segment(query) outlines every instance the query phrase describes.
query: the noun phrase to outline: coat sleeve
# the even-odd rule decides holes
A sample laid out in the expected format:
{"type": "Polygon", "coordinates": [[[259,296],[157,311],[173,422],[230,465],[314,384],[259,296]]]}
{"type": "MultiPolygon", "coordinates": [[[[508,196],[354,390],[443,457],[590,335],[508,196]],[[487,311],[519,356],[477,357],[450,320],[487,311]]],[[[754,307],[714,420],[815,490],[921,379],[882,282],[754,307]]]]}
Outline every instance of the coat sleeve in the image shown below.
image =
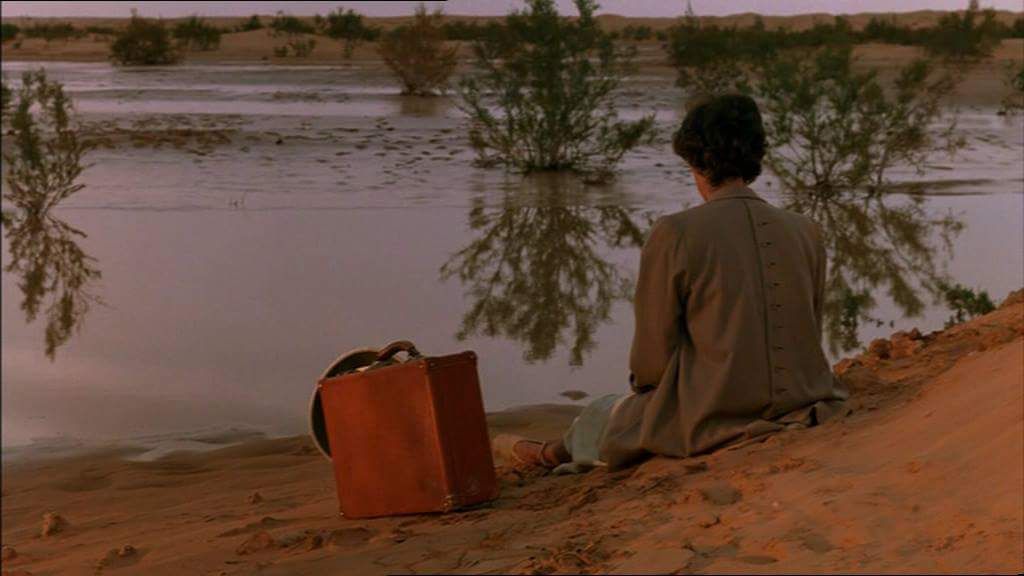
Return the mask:
{"type": "Polygon", "coordinates": [[[684,311],[682,298],[679,290],[682,271],[682,255],[680,234],[663,219],[655,224],[643,249],[634,300],[635,330],[630,353],[630,385],[635,392],[642,392],[656,387],[679,344],[684,311]]]}

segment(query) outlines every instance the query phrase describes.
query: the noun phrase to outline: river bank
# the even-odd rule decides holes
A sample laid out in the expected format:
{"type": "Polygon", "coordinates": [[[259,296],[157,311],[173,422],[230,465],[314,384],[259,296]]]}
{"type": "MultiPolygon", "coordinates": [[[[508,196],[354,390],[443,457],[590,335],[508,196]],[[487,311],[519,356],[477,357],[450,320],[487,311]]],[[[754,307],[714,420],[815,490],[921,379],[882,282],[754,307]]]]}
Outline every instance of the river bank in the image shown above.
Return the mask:
{"type": "MultiPolygon", "coordinates": [[[[124,449],[3,467],[4,574],[300,574],[450,572],[455,573],[662,572],[1019,572],[1023,570],[1024,450],[1024,293],[1017,291],[993,313],[943,331],[899,334],[836,366],[853,391],[854,415],[831,425],[775,435],[759,443],[688,460],[655,459],[626,471],[564,478],[500,465],[501,497],[490,505],[461,513],[357,521],[339,519],[330,466],[305,437],[253,441],[206,453],[177,453],[149,462],[127,462],[124,449]]],[[[547,406],[491,415],[492,433],[514,432],[543,437],[558,433],[576,409],[547,406]]]]}

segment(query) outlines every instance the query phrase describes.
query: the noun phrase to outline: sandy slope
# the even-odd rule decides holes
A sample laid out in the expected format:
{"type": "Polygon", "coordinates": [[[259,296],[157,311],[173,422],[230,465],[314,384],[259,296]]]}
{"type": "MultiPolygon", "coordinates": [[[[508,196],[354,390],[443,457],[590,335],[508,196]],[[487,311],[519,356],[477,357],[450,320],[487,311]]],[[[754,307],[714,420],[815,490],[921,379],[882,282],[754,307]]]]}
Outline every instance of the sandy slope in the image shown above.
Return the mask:
{"type": "MultiPolygon", "coordinates": [[[[842,363],[843,376],[854,390],[854,416],[819,428],[776,435],[762,442],[692,460],[656,459],[634,469],[612,474],[600,470],[583,477],[556,477],[501,467],[503,496],[491,506],[455,514],[358,521],[338,519],[329,466],[304,438],[261,441],[200,455],[175,455],[152,463],[126,462],[113,453],[4,468],[3,543],[14,548],[16,557],[4,561],[4,574],[356,574],[431,572],[487,573],[608,572],[1021,572],[1024,568],[1024,293],[1019,292],[996,312],[952,329],[918,338],[895,337],[891,353],[877,343],[873,353],[842,363]],[[41,538],[42,514],[55,510],[69,521],[65,531],[41,538]],[[124,557],[107,551],[126,545],[137,551],[124,557]],[[257,490],[262,501],[248,501],[257,490]]],[[[573,410],[550,406],[492,416],[493,431],[519,430],[546,436],[566,424],[573,410]]]]}

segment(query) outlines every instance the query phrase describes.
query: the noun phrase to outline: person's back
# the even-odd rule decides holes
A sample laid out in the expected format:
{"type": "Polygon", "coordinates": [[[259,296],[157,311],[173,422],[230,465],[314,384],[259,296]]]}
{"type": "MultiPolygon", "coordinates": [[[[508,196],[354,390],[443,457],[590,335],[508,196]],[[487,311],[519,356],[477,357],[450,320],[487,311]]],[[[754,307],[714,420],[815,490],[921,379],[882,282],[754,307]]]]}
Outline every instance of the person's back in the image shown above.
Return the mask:
{"type": "Polygon", "coordinates": [[[648,455],[690,456],[787,427],[813,425],[845,410],[846,391],[836,383],[821,347],[826,255],[820,228],[808,218],[770,205],[747,186],[760,174],[766,136],[755,101],[736,95],[709,99],[690,109],[672,145],[690,167],[705,204],[661,218],[654,226],[643,249],[634,302],[635,332],[630,355],[630,395],[596,399],[578,418],[561,443],[513,442],[522,459],[550,466],[571,460],[580,466],[604,464],[617,469],[648,455]]]}

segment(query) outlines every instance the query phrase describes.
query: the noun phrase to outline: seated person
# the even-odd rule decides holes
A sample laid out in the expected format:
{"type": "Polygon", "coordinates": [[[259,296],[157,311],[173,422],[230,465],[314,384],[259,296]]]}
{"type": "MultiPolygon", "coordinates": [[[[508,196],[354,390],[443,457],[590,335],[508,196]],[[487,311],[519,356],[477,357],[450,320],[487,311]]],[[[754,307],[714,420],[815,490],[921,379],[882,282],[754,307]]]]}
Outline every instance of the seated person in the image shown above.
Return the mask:
{"type": "Polygon", "coordinates": [[[571,471],[597,465],[620,469],[651,455],[688,457],[788,427],[811,426],[843,411],[847,393],[835,379],[821,345],[826,256],[820,226],[804,216],[772,206],[748,187],[759,175],[767,141],[757,104],[747,96],[728,95],[702,100],[690,109],[674,138],[673,149],[689,166],[704,204],[660,218],[653,227],[642,251],[634,302],[635,330],[630,356],[630,394],[598,398],[585,408],[561,441],[543,442],[512,436],[495,438],[495,451],[519,461],[571,471]]]}

